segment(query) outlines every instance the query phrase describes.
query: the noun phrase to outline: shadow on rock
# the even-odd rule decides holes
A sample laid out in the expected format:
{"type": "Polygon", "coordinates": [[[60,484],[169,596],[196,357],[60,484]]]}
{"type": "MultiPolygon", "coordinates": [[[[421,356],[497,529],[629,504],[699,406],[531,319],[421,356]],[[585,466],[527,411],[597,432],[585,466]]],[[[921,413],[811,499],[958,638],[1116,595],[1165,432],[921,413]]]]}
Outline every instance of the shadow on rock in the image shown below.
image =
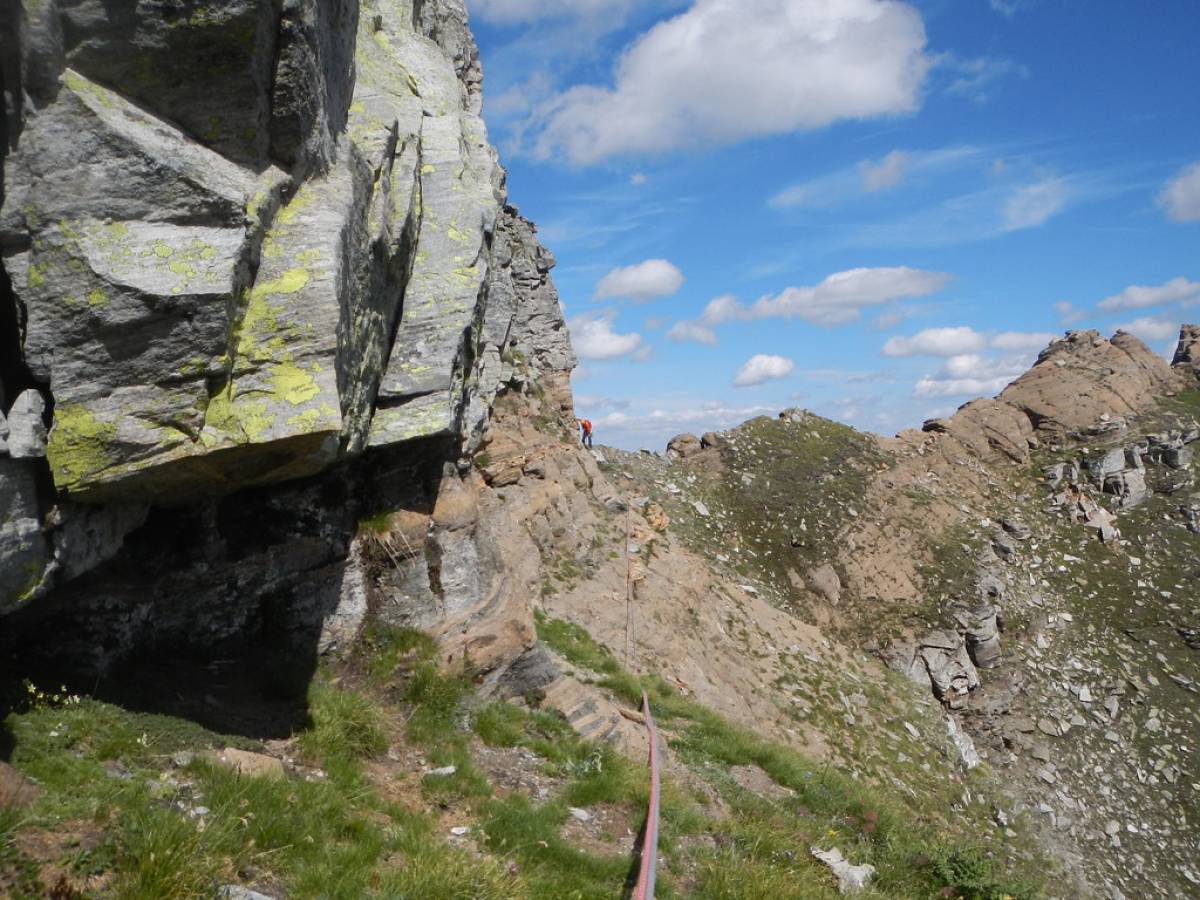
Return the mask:
{"type": "MultiPolygon", "coordinates": [[[[0,620],[0,721],[22,701],[25,683],[89,696],[134,710],[189,719],[217,732],[257,739],[285,738],[309,725],[307,692],[322,653],[347,647],[362,617],[346,607],[365,612],[364,572],[352,547],[362,521],[390,509],[430,510],[448,454],[445,445],[434,442],[400,453],[381,453],[318,477],[271,488],[249,490],[185,508],[155,508],[108,561],[0,620]]],[[[0,760],[10,756],[15,738],[0,723],[0,760]]]]}

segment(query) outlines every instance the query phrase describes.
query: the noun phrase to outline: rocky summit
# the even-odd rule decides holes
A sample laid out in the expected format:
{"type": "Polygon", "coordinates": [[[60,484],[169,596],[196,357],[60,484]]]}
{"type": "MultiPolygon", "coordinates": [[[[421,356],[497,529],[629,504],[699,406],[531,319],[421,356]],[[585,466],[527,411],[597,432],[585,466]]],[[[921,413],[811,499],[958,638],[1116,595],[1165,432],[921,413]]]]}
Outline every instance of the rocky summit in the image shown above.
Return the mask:
{"type": "Polygon", "coordinates": [[[1200,897],[1200,486],[1200,326],[1185,326],[1172,364],[1126,333],[1068,332],[1000,394],[886,439],[792,408],[720,433],[676,436],[661,454],[579,447],[569,376],[577,364],[551,273],[556,260],[507,196],[504,174],[481,117],[483,75],[462,0],[225,0],[217,3],[24,0],[0,8],[0,255],[0,895],[24,898],[613,898],[632,885],[647,811],[647,708],[657,722],[663,782],[658,897],[1200,897]]]}

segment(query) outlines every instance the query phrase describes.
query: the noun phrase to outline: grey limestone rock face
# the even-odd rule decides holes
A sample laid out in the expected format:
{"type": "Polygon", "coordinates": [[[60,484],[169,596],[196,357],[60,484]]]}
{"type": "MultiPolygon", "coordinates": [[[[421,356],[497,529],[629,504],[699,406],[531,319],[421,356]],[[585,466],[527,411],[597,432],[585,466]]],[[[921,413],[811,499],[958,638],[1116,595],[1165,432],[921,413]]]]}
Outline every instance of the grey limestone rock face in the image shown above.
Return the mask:
{"type": "MultiPolygon", "coordinates": [[[[47,0],[4,5],[0,20],[6,112],[0,254],[19,328],[19,364],[53,411],[44,451],[49,474],[5,477],[34,510],[57,510],[49,525],[35,514],[14,516],[5,545],[4,575],[36,557],[61,584],[113,557],[152,505],[182,507],[249,488],[317,475],[344,460],[433,438],[458,443],[460,455],[478,448],[496,393],[576,363],[550,273],[554,263],[530,224],[505,204],[504,177],[481,117],[481,69],[462,0],[227,0],[114,4],[97,0],[47,0]]],[[[7,418],[0,455],[37,455],[20,403],[7,418]]]]}
{"type": "Polygon", "coordinates": [[[159,116],[175,121],[183,130],[227,158],[257,169],[268,159],[270,132],[272,65],[279,26],[276,5],[255,0],[224,0],[218,3],[191,0],[181,3],[113,3],[100,0],[56,0],[62,33],[64,62],[72,69],[117,92],[159,116]]]}
{"type": "Polygon", "coordinates": [[[35,596],[44,583],[44,574],[48,560],[46,542],[41,530],[37,490],[36,467],[34,461],[0,458],[0,614],[10,612],[35,596]]]}
{"type": "Polygon", "coordinates": [[[8,421],[6,425],[0,427],[0,439],[4,438],[7,430],[7,452],[11,457],[32,459],[44,457],[46,453],[46,430],[44,422],[46,407],[45,401],[40,392],[30,389],[23,392],[17,397],[9,411],[8,421]]]}
{"type": "Polygon", "coordinates": [[[560,309],[546,276],[553,262],[513,210],[495,242],[504,179],[479,114],[479,59],[459,0],[341,0],[120,6],[87,0],[27,5],[18,48],[33,104],[22,113],[20,138],[5,164],[6,199],[0,214],[0,237],[17,301],[29,320],[22,353],[33,376],[48,386],[56,406],[47,451],[56,487],[79,500],[175,502],[319,472],[347,454],[433,436],[475,432],[512,364],[495,365],[516,334],[562,333],[539,351],[553,367],[572,365],[560,309]],[[506,274],[490,279],[494,246],[506,274]]]}
{"type": "Polygon", "coordinates": [[[997,610],[991,604],[984,604],[967,611],[960,616],[959,622],[964,631],[967,648],[973,661],[978,668],[993,668],[1000,664],[1000,645],[997,610]]]}
{"type": "Polygon", "coordinates": [[[969,655],[963,638],[951,631],[934,631],[917,640],[895,642],[883,653],[888,666],[918,684],[930,687],[935,695],[951,709],[959,709],[966,706],[969,693],[980,685],[978,673],[969,655]]]}
{"type": "Polygon", "coordinates": [[[571,371],[576,363],[556,288],[549,276],[555,264],[554,257],[538,241],[535,227],[514,208],[506,205],[497,219],[491,252],[491,266],[487,278],[485,311],[475,330],[473,385],[463,416],[464,451],[472,452],[482,443],[488,411],[502,385],[524,385],[542,373],[562,373],[571,371]]]}
{"type": "Polygon", "coordinates": [[[110,504],[99,506],[84,506],[65,502],[58,507],[61,524],[53,532],[51,538],[55,579],[61,581],[70,581],[117,555],[123,547],[125,537],[145,522],[150,508],[142,504],[110,504]]]}
{"type": "Polygon", "coordinates": [[[355,81],[354,58],[359,15],[359,0],[287,0],[282,5],[275,48],[278,58],[271,90],[269,132],[271,157],[300,172],[326,170],[336,158],[337,137],[344,130],[355,81]]]}
{"type": "Polygon", "coordinates": [[[1186,324],[1181,327],[1178,345],[1172,361],[1172,366],[1185,373],[1195,378],[1200,370],[1200,325],[1186,324]]]}

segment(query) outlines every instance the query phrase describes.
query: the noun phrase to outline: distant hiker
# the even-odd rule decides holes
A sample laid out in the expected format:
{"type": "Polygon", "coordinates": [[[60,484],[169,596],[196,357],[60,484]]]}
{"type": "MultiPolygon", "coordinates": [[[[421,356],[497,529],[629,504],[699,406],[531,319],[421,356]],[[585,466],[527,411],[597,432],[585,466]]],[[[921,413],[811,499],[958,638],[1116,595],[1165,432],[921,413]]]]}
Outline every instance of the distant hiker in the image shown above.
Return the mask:
{"type": "Polygon", "coordinates": [[[581,431],[581,445],[591,449],[592,447],[592,423],[586,419],[578,419],[577,421],[581,431]]]}

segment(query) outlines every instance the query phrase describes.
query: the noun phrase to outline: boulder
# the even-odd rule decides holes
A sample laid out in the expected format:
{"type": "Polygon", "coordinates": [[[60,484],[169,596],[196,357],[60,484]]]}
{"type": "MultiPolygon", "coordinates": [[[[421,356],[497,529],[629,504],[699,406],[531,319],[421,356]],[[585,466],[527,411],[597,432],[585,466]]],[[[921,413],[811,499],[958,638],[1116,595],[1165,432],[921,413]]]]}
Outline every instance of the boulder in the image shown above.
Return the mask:
{"type": "Polygon", "coordinates": [[[46,403],[41,393],[33,389],[28,389],[21,393],[14,402],[8,414],[8,433],[7,442],[8,454],[14,458],[43,458],[46,454],[46,445],[47,431],[45,424],[46,403]]]}
{"type": "Polygon", "coordinates": [[[810,851],[814,857],[828,866],[837,880],[839,893],[845,895],[851,895],[860,893],[865,890],[869,881],[876,871],[872,865],[867,864],[855,866],[849,863],[843,856],[840,850],[836,848],[825,851],[813,846],[810,851]]]}
{"type": "Polygon", "coordinates": [[[11,766],[7,763],[0,761],[0,810],[13,810],[18,811],[26,809],[35,802],[42,792],[41,789],[26,779],[11,766]]]}
{"type": "Polygon", "coordinates": [[[1127,508],[1138,506],[1150,497],[1150,492],[1146,483],[1144,470],[1138,469],[1129,469],[1106,476],[1103,487],[1106,492],[1116,495],[1120,506],[1127,508]]]}
{"type": "Polygon", "coordinates": [[[1200,325],[1184,324],[1181,329],[1177,347],[1172,362],[1172,366],[1193,379],[1200,375],[1200,325]]]}
{"type": "Polygon", "coordinates": [[[1001,392],[997,399],[1012,405],[1027,415],[1038,431],[1063,434],[1085,430],[1102,421],[1139,414],[1152,408],[1160,397],[1173,392],[1178,386],[1177,378],[1165,361],[1134,336],[1121,331],[1106,341],[1097,331],[1069,331],[1065,338],[1055,341],[1041,354],[1033,367],[1001,392]]]}
{"type": "Polygon", "coordinates": [[[925,666],[935,695],[953,709],[965,707],[969,692],[978,687],[980,683],[977,671],[968,653],[963,639],[953,632],[932,632],[920,641],[919,655],[925,666]]]}
{"type": "Polygon", "coordinates": [[[793,424],[802,424],[808,421],[813,415],[806,410],[801,408],[788,408],[781,411],[778,416],[780,420],[793,424]]]}
{"type": "Polygon", "coordinates": [[[37,463],[32,460],[0,458],[0,614],[10,611],[33,597],[43,588],[49,557],[49,549],[41,528],[41,518],[38,495],[37,463]]]}
{"type": "Polygon", "coordinates": [[[22,352],[35,379],[52,386],[55,412],[47,450],[56,487],[80,501],[136,500],[169,503],[310,475],[366,448],[438,435],[452,437],[478,424],[512,367],[493,365],[534,319],[558,341],[534,339],[567,370],[574,360],[548,272],[554,263],[513,210],[506,241],[492,241],[504,195],[503,178],[480,117],[478,56],[459,0],[410,5],[373,0],[293,0],[275,5],[236,0],[193,13],[72,0],[36,6],[18,44],[25,89],[36,101],[7,160],[0,231],[14,292],[29,315],[22,352]],[[514,272],[514,290],[490,303],[489,278],[493,246],[514,272]]]}
{"type": "Polygon", "coordinates": [[[1118,447],[1110,450],[1100,456],[1088,461],[1088,468],[1089,476],[1097,487],[1102,488],[1110,477],[1118,475],[1126,470],[1126,449],[1118,447]]]}
{"type": "Polygon", "coordinates": [[[647,744],[646,732],[642,727],[624,716],[621,709],[603,693],[593,686],[585,684],[571,676],[562,676],[544,688],[540,707],[561,714],[578,734],[588,740],[605,742],[612,745],[625,756],[637,758],[644,755],[647,744]]]}
{"type": "Polygon", "coordinates": [[[666,454],[669,459],[685,459],[698,453],[703,449],[700,439],[690,433],[686,433],[675,436],[667,443],[666,454]]]}
{"type": "Polygon", "coordinates": [[[1147,440],[1146,457],[1152,461],[1162,464],[1174,469],[1184,469],[1190,466],[1194,457],[1193,449],[1185,439],[1190,435],[1180,432],[1173,432],[1164,434],[1150,435],[1147,440]]]}
{"type": "Polygon", "coordinates": [[[997,608],[989,604],[984,604],[958,614],[958,621],[965,634],[966,645],[972,660],[978,668],[993,668],[999,665],[1000,645],[997,608]]]}
{"type": "Polygon", "coordinates": [[[286,777],[286,770],[282,761],[272,756],[229,747],[221,750],[213,750],[205,756],[214,765],[230,769],[243,777],[263,778],[271,780],[281,780],[286,777]]]}
{"type": "Polygon", "coordinates": [[[829,603],[835,605],[839,603],[843,587],[839,576],[835,568],[828,563],[809,571],[807,577],[809,585],[829,603]]]}
{"type": "Polygon", "coordinates": [[[919,639],[893,642],[882,654],[888,666],[918,684],[930,687],[935,695],[953,710],[966,706],[968,693],[980,685],[978,674],[961,636],[952,631],[935,631],[919,639]]]}
{"type": "Polygon", "coordinates": [[[1023,542],[1029,540],[1032,535],[1031,529],[1023,522],[1016,519],[1008,518],[1000,520],[1000,524],[1004,531],[1008,534],[1015,540],[1023,542]]]}
{"type": "Polygon", "coordinates": [[[197,11],[181,6],[169,6],[149,15],[136,4],[115,4],[101,0],[64,0],[59,3],[65,65],[89,78],[109,87],[161,117],[173,120],[179,127],[225,157],[249,167],[264,167],[268,158],[272,104],[271,95],[279,5],[245,0],[225,0],[197,11]]]}
{"type": "Polygon", "coordinates": [[[981,399],[964,404],[952,417],[925,421],[923,431],[948,434],[964,446],[974,455],[985,460],[1008,460],[1021,463],[1028,459],[1034,430],[1029,418],[1013,405],[999,400],[981,399]]]}

